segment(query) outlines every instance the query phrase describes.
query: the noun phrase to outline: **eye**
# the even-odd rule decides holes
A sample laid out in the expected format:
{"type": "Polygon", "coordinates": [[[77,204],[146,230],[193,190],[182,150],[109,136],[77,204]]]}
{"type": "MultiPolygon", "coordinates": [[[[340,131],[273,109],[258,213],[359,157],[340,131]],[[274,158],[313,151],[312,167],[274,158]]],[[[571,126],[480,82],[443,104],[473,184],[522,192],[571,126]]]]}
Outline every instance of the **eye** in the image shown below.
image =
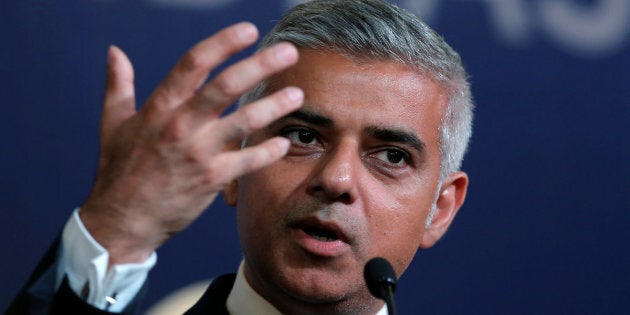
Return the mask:
{"type": "Polygon", "coordinates": [[[398,149],[386,149],[376,153],[376,157],[380,160],[384,162],[398,166],[402,166],[408,163],[408,158],[407,154],[403,151],[398,149]]]}
{"type": "Polygon", "coordinates": [[[307,129],[301,128],[299,129],[294,129],[288,130],[283,133],[283,136],[289,139],[292,143],[302,145],[315,145],[317,142],[317,136],[314,131],[307,129]]]}

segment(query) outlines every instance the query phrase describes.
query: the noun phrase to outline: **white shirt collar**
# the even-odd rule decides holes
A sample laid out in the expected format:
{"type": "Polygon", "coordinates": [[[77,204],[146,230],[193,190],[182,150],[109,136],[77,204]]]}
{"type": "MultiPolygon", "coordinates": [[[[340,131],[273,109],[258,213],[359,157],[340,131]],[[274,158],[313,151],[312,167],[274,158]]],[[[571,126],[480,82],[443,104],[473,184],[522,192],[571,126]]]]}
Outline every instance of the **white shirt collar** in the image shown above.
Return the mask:
{"type": "Polygon", "coordinates": [[[239,267],[234,285],[228,297],[226,304],[228,310],[231,315],[244,315],[249,314],[272,315],[282,315],[279,311],[261,296],[252,289],[246,280],[244,274],[244,262],[241,262],[239,267]]]}
{"type": "MultiPolygon", "coordinates": [[[[244,262],[241,262],[233,288],[228,297],[226,304],[228,310],[231,315],[246,315],[250,314],[267,315],[281,315],[281,313],[270,303],[252,289],[246,280],[244,274],[244,262]]],[[[376,315],[387,315],[387,308],[385,304],[376,315]]]]}

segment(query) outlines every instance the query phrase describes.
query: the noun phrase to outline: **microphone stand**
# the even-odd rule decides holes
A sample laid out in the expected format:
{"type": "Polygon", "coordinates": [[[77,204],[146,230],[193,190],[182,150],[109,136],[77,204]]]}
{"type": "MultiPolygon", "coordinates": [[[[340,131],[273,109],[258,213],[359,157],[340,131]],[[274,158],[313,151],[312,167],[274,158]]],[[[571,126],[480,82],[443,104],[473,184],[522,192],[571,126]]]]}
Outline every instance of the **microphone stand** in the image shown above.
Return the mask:
{"type": "Polygon", "coordinates": [[[397,313],[395,304],[394,299],[394,293],[393,289],[391,285],[388,285],[386,289],[386,293],[384,295],[384,299],[386,303],[388,312],[389,315],[396,315],[397,313]]]}

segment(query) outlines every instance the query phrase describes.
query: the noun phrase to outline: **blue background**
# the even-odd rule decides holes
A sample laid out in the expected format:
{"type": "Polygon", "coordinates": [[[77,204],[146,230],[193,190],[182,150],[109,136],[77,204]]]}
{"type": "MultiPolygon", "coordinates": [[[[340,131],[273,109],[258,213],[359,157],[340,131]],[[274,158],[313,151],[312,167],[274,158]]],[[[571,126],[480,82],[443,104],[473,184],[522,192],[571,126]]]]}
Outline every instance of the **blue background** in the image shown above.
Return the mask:
{"type": "MultiPolygon", "coordinates": [[[[630,312],[630,204],[628,200],[630,113],[630,18],[621,20],[616,45],[575,49],[544,27],[540,5],[547,0],[519,0],[528,30],[509,38],[488,1],[453,0],[435,1],[407,0],[398,3],[415,10],[423,3],[438,3],[420,13],[460,52],[471,76],[477,107],[472,145],[464,165],[472,180],[467,201],[445,238],[432,249],[420,252],[399,285],[397,298],[401,314],[475,314],[616,314],[630,312]]],[[[233,0],[229,1],[199,1],[198,7],[183,5],[193,1],[156,1],[94,0],[40,1],[3,1],[0,5],[0,121],[1,153],[0,174],[0,248],[3,257],[0,261],[0,310],[4,310],[71,213],[89,194],[95,173],[98,150],[98,129],[105,74],[107,46],[114,43],[127,52],[135,66],[137,95],[140,104],[188,47],[226,25],[242,20],[253,21],[265,34],[290,4],[286,1],[233,0]]],[[[147,305],[182,285],[235,270],[241,258],[236,235],[234,211],[218,201],[189,229],[174,238],[159,250],[159,263],[152,273],[147,305]]],[[[611,1],[558,0],[591,12],[611,1]]]]}

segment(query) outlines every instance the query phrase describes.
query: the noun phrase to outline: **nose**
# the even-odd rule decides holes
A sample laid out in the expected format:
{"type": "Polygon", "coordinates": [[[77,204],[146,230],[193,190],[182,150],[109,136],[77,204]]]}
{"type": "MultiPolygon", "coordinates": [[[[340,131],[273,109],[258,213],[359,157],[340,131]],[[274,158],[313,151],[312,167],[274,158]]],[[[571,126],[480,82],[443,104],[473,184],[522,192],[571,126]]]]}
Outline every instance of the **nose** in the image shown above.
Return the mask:
{"type": "Polygon", "coordinates": [[[311,180],[309,189],[312,194],[326,202],[341,202],[347,204],[353,203],[357,196],[357,173],[358,169],[361,165],[361,160],[356,146],[349,143],[347,144],[339,145],[332,151],[330,151],[320,158],[320,161],[311,180]]]}

